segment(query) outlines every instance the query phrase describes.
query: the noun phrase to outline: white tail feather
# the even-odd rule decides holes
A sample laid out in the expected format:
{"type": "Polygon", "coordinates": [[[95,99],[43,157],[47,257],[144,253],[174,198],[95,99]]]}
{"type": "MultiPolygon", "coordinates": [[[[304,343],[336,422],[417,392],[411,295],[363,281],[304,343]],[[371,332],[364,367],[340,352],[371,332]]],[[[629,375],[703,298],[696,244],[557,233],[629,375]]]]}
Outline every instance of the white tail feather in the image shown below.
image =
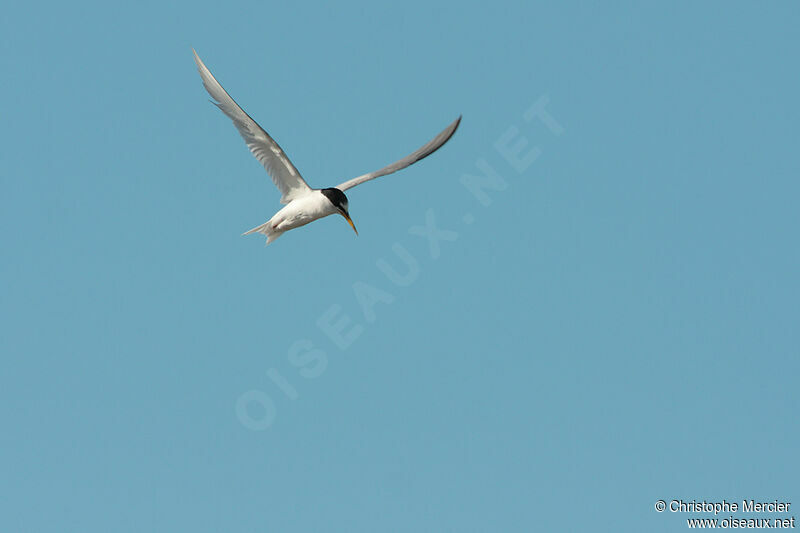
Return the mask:
{"type": "Polygon", "coordinates": [[[242,235],[248,235],[254,233],[259,233],[265,235],[267,239],[265,244],[268,244],[277,239],[283,232],[283,231],[274,230],[270,221],[265,222],[265,223],[253,228],[242,235]]]}

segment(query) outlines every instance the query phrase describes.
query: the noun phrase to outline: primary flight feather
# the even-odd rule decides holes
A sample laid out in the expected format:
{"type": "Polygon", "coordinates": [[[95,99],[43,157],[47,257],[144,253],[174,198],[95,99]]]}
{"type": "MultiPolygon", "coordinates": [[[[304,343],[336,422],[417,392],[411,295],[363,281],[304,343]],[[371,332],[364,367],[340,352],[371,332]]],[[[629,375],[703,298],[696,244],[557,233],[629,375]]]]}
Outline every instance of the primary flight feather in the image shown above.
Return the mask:
{"type": "Polygon", "coordinates": [[[286,205],[267,222],[248,231],[243,234],[260,233],[266,235],[268,244],[285,232],[332,214],[340,213],[357,232],[348,210],[348,200],[343,191],[360,184],[405,168],[435,152],[450,139],[458,127],[461,116],[430,141],[411,154],[381,169],[346,181],[333,188],[313,189],[309,186],[275,140],[250,117],[230,96],[211,73],[193,49],[194,58],[204,86],[216,106],[231,119],[253,155],[262,164],[281,194],[280,202],[286,205]]]}

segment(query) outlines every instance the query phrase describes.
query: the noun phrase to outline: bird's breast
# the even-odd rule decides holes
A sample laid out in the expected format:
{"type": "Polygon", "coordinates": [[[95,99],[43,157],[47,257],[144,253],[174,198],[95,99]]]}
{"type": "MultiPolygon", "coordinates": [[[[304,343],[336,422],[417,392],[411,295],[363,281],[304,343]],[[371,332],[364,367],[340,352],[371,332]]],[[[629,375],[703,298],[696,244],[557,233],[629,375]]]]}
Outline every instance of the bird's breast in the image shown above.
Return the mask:
{"type": "Polygon", "coordinates": [[[277,229],[286,230],[295,228],[309,223],[315,220],[335,213],[336,209],[323,194],[316,190],[292,201],[277,213],[273,219],[273,223],[276,225],[277,229]]]}

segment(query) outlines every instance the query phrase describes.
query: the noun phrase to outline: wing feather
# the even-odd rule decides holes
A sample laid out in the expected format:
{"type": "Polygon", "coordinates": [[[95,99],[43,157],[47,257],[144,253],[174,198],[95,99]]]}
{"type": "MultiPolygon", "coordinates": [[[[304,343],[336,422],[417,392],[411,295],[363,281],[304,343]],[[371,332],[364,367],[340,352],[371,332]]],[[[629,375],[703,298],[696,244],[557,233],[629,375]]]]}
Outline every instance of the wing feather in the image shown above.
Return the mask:
{"type": "Polygon", "coordinates": [[[253,155],[264,167],[281,193],[281,203],[285,204],[297,197],[310,191],[311,189],[276,141],[251,118],[229,95],[211,73],[193,49],[194,58],[205,88],[213,99],[213,103],[232,120],[253,155]]]}
{"type": "Polygon", "coordinates": [[[411,154],[379,170],[353,178],[337,186],[337,188],[343,191],[351,188],[363,183],[385,175],[390,174],[407,167],[431,154],[437,150],[451,138],[460,124],[461,116],[457,119],[430,141],[411,154]]]}

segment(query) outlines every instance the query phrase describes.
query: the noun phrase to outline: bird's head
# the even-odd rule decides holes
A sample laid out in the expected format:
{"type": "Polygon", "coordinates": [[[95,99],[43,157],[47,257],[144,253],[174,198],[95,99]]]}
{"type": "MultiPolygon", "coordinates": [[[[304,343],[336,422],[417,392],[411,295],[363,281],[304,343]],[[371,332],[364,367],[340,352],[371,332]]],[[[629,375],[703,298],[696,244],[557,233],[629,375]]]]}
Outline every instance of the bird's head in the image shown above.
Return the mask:
{"type": "Polygon", "coordinates": [[[340,190],[336,188],[328,188],[324,189],[321,189],[322,194],[326,197],[337,210],[347,221],[358,236],[358,233],[352,220],[350,217],[348,209],[349,205],[348,200],[344,193],[340,190]]]}

